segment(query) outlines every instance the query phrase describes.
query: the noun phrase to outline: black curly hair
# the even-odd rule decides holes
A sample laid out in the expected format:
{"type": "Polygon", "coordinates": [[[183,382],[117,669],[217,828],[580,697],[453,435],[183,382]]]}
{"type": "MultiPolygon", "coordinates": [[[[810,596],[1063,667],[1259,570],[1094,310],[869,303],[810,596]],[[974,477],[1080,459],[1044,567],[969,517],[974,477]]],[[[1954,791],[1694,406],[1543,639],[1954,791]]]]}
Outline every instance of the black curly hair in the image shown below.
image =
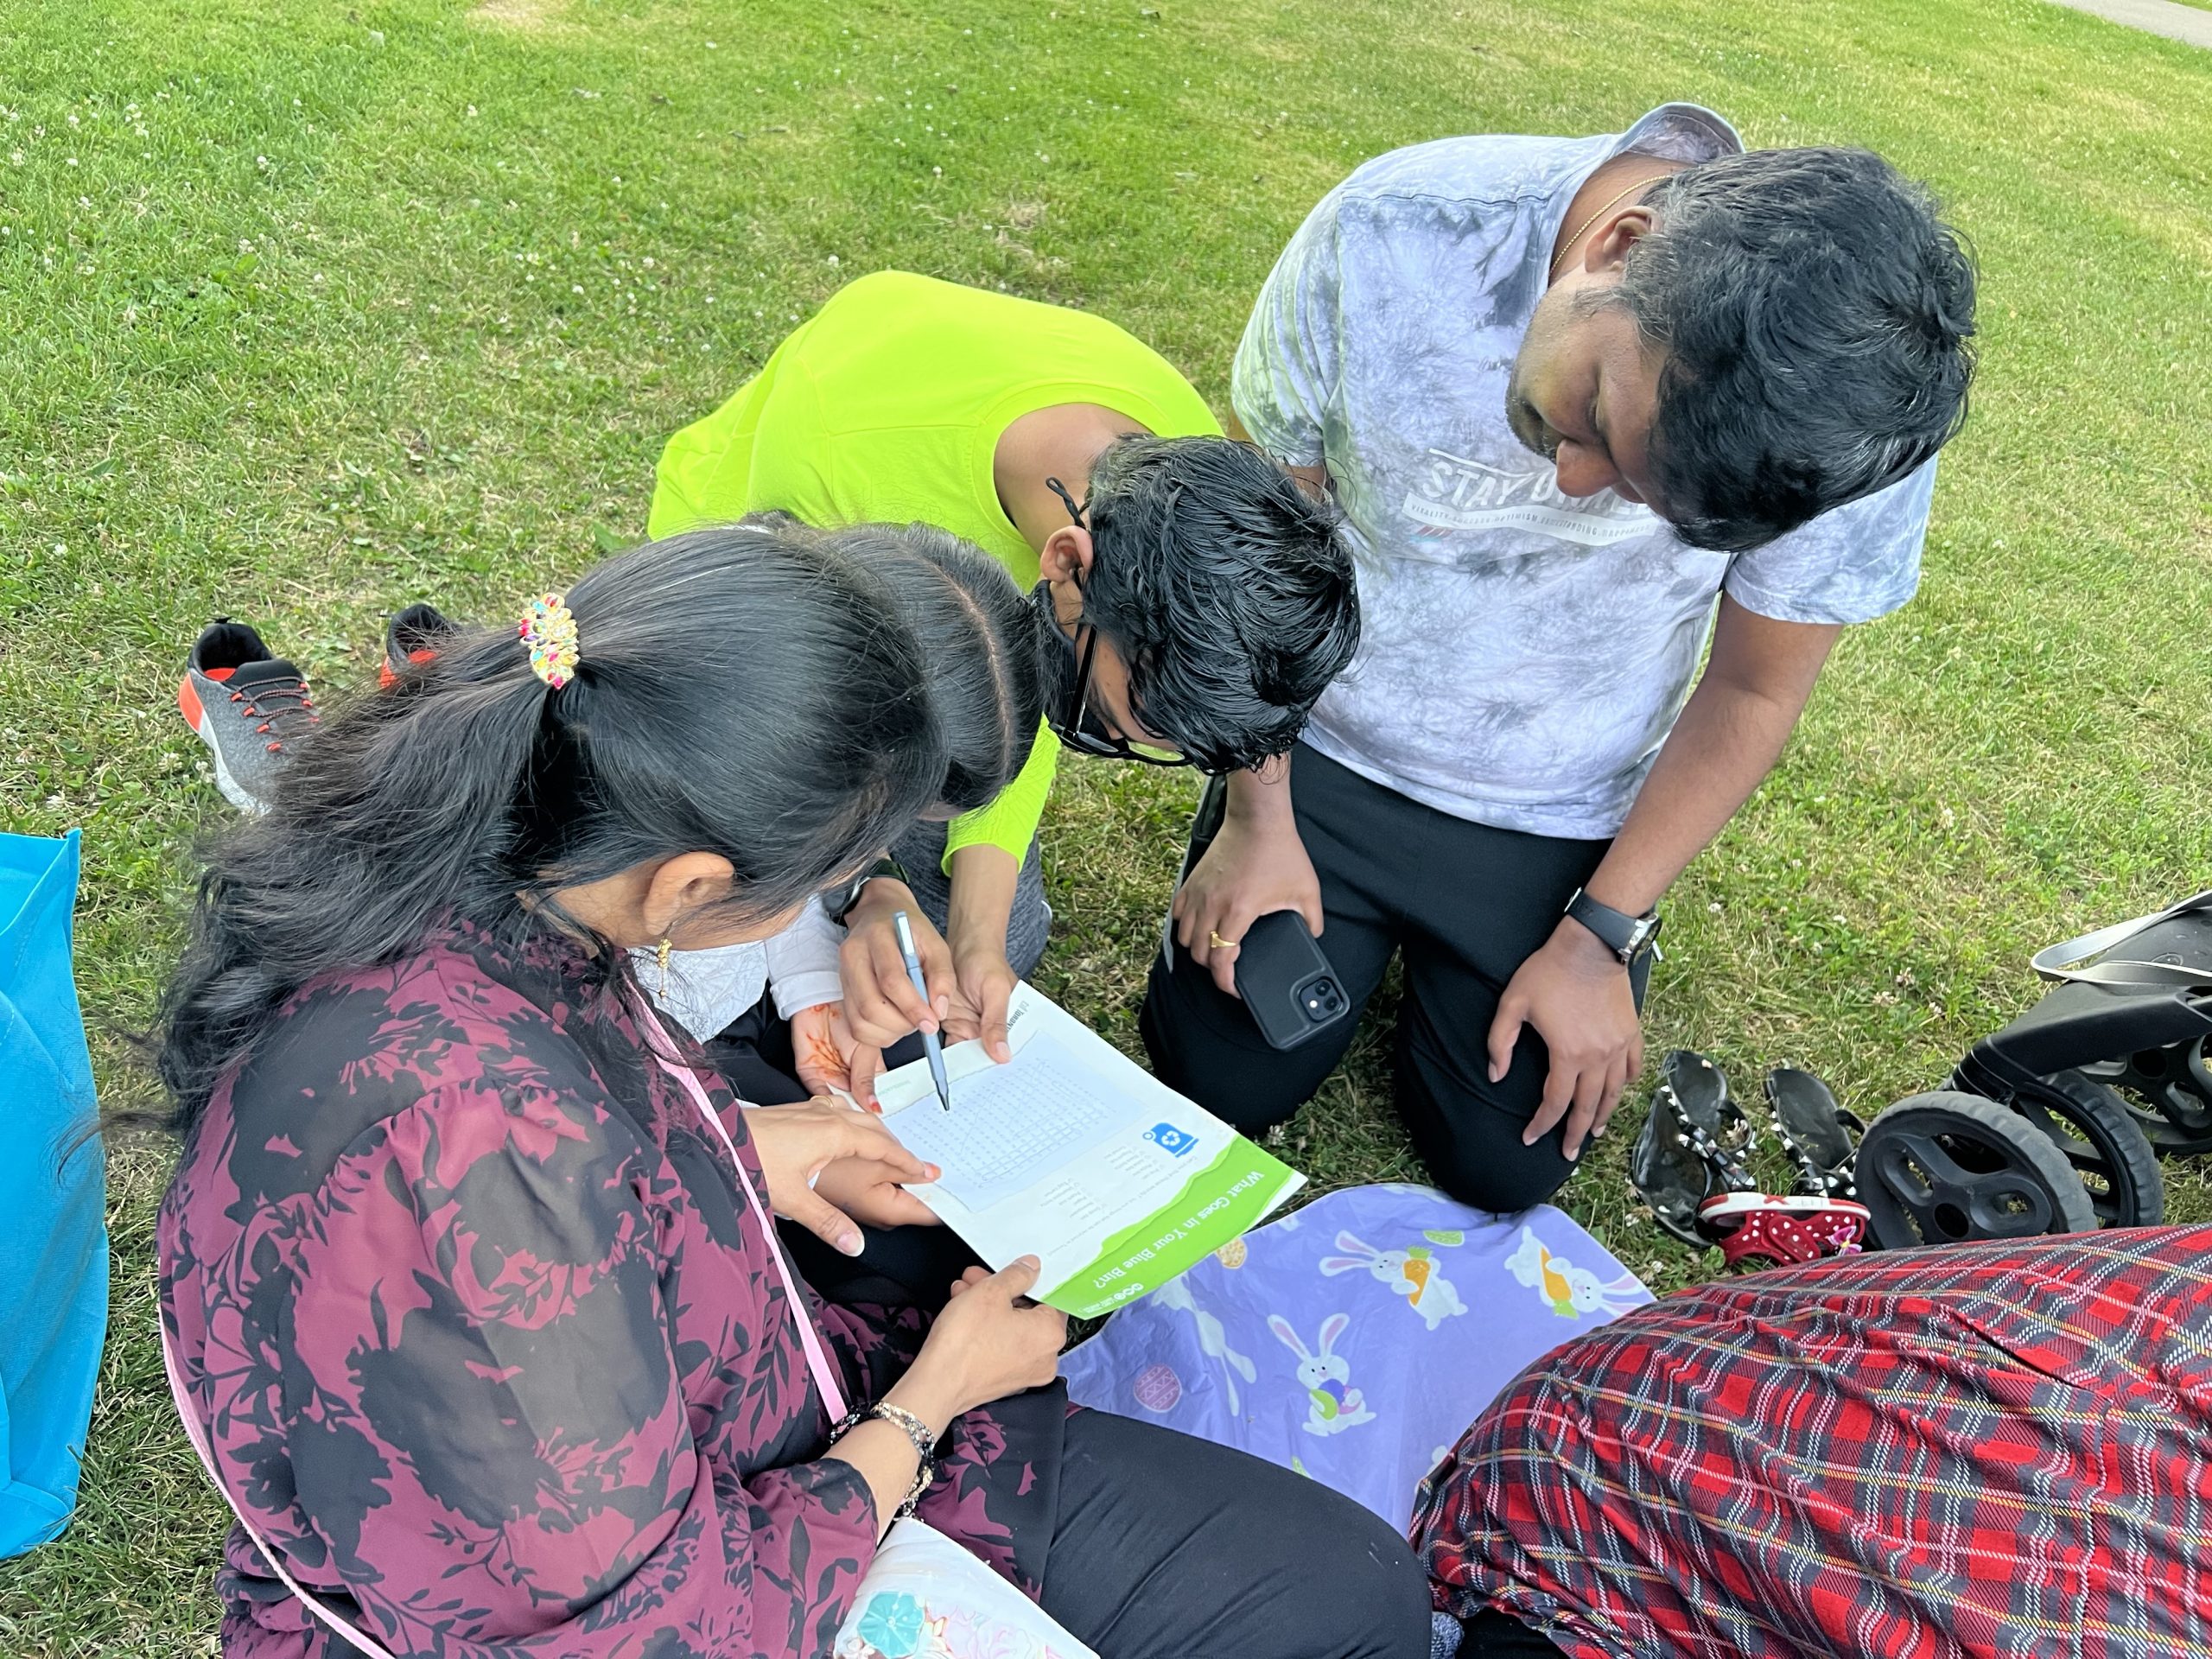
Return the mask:
{"type": "Polygon", "coordinates": [[[1646,340],[1666,352],[1649,448],[1662,507],[1685,541],[1730,552],[1757,547],[1826,512],[1899,480],[1935,454],[1964,423],[1973,365],[1975,270],[1957,232],[1940,220],[1928,194],[1866,149],[1810,147],[1745,152],[1694,165],[1657,181],[1639,200],[1656,211],[1657,226],[1629,250],[1618,283],[1589,297],[1590,306],[1624,305],[1646,340]]]}
{"type": "Polygon", "coordinates": [[[1131,711],[1145,728],[1211,773],[1252,767],[1291,748],[1319,695],[1350,662],[1360,634],[1353,563],[1333,509],[1311,498],[1285,470],[1252,446],[1220,437],[1137,437],[1116,440],[1095,461],[1084,512],[1094,541],[1094,563],[1083,588],[1084,617],[1115,648],[1128,671],[1131,711]]]}

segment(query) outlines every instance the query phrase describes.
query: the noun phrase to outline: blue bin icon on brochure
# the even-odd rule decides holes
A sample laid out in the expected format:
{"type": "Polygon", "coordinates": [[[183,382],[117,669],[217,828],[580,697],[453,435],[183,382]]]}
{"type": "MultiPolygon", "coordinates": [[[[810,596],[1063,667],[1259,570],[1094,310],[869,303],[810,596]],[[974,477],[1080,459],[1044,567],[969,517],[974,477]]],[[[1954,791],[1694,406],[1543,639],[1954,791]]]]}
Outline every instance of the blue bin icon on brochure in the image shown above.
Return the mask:
{"type": "Polygon", "coordinates": [[[1198,1144],[1197,1137],[1166,1122],[1161,1122],[1145,1131],[1143,1138],[1173,1156],[1179,1157],[1189,1152],[1198,1144]]]}

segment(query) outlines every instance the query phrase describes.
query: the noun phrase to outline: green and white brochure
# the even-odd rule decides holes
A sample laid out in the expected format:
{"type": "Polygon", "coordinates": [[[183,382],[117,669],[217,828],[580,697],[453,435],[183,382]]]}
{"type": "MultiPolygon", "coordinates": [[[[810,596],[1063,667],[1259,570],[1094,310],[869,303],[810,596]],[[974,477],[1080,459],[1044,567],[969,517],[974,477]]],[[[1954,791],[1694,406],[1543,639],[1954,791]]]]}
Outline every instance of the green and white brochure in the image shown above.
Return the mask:
{"type": "Polygon", "coordinates": [[[924,1062],[887,1072],[877,1088],[887,1125],[910,1150],[943,1170],[939,1182],[912,1190],[995,1269],[1026,1254],[1041,1259],[1039,1300],[1077,1317],[1096,1317],[1159,1287],[1255,1226],[1304,1184],[1305,1178],[1151,1075],[1027,984],[1018,987],[1009,1009],[1010,1062],[997,1065],[974,1040],[945,1050],[952,1108],[942,1108],[924,1062]]]}

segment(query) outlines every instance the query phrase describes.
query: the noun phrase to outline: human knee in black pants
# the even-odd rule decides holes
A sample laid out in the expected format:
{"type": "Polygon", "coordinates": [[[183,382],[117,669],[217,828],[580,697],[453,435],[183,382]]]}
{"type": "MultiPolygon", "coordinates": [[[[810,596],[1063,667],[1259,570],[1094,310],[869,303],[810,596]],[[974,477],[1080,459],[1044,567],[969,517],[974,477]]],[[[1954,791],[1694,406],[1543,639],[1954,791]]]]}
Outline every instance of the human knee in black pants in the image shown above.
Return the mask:
{"type": "Polygon", "coordinates": [[[1309,1479],[1243,1453],[1150,1424],[1086,1410],[1067,1420],[1056,1524],[1039,1599],[1046,1611],[1105,1659],[1424,1659],[1429,1650],[1430,1602],[1426,1575],[1405,1540],[1364,1507],[1309,1479]]]}
{"type": "MultiPolygon", "coordinates": [[[[1505,1077],[1489,1079],[1488,1032],[1512,973],[1552,935],[1568,899],[1600,862],[1610,843],[1536,836],[1459,820],[1370,781],[1301,745],[1294,751],[1291,784],[1296,823],[1319,880],[1326,925],[1319,942],[1356,1011],[1364,1009],[1395,951],[1404,951],[1406,989],[1395,1046],[1395,1096],[1413,1142],[1439,1185],[1457,1199],[1491,1211],[1516,1211],[1550,1196],[1573,1172],[1557,1128],[1530,1147],[1521,1138],[1540,1105],[1549,1057],[1541,1039],[1524,1027],[1505,1077]]],[[[1179,944],[1154,963],[1140,1024],[1155,1071],[1171,1085],[1249,1134],[1284,1120],[1314,1093],[1351,1043],[1357,1014],[1289,1052],[1270,1048],[1240,1002],[1221,992],[1179,944]]],[[[1640,964],[1634,985],[1640,1003],[1644,982],[1640,964]]]]}

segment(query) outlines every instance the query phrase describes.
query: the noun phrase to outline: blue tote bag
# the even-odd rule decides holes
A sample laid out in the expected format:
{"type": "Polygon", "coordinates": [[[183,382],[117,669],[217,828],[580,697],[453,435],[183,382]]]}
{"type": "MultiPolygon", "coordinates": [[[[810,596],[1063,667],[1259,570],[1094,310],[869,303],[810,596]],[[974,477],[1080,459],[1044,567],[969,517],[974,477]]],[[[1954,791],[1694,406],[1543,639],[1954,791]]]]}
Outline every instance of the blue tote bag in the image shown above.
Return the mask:
{"type": "Polygon", "coordinates": [[[60,1533],[73,1508],[106,1319],[109,1265],[103,1211],[104,1162],[97,1140],[75,1145],[94,1113],[94,1089],[72,968],[71,922],[79,865],[79,831],[58,840],[0,833],[0,1557],[18,1554],[60,1533]]]}

